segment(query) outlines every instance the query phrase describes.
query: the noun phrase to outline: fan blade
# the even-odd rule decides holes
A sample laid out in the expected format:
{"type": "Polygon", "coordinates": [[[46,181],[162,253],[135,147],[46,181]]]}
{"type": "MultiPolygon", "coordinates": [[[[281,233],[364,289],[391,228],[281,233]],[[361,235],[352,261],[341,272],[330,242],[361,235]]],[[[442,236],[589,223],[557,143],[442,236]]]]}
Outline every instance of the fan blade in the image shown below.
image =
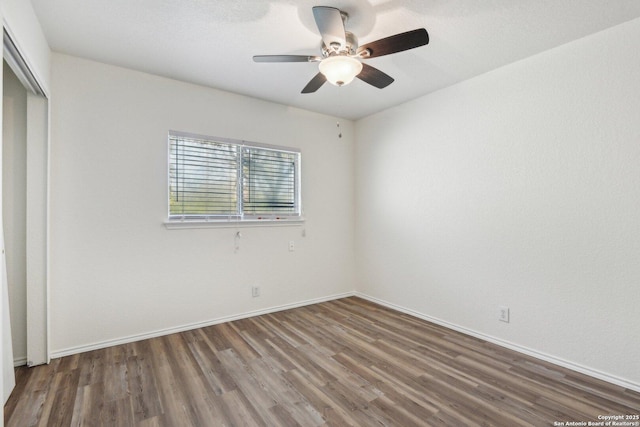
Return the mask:
{"type": "Polygon", "coordinates": [[[312,79],[305,87],[302,91],[301,93],[305,94],[308,93],[312,93],[316,91],[326,82],[326,78],[322,73],[318,73],[312,79]]]}
{"type": "Polygon", "coordinates": [[[340,10],[332,7],[317,6],[312,8],[315,20],[324,44],[327,48],[331,48],[334,43],[339,43],[338,47],[346,45],[346,40],[344,24],[340,10]]]}
{"type": "Polygon", "coordinates": [[[254,62],[263,63],[293,62],[318,62],[322,60],[322,58],[315,56],[291,55],[254,55],[253,58],[254,62]]]}
{"type": "Polygon", "coordinates": [[[394,82],[394,79],[385,73],[367,64],[363,63],[363,67],[362,70],[356,77],[365,82],[380,89],[384,88],[394,82]]]}
{"type": "Polygon", "coordinates": [[[368,56],[363,56],[363,58],[372,58],[404,51],[428,44],[429,38],[427,31],[423,28],[398,34],[372,42],[366,44],[359,47],[357,51],[358,54],[366,50],[370,52],[368,56]]]}

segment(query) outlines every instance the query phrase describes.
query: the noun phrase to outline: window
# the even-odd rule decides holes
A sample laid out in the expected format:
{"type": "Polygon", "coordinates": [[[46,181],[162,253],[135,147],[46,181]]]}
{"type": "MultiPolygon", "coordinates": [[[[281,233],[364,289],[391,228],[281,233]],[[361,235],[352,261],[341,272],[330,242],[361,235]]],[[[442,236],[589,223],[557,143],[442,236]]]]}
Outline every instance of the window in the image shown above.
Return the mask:
{"type": "Polygon", "coordinates": [[[231,221],[256,220],[296,220],[301,218],[300,189],[300,150],[218,138],[170,132],[169,137],[169,220],[231,221]]]}

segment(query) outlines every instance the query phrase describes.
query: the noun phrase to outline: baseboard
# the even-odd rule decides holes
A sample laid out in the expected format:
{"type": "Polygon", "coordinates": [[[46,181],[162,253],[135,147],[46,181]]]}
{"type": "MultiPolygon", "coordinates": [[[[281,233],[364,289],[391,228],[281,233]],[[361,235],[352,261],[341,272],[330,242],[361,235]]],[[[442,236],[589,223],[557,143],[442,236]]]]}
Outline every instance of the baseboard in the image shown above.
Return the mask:
{"type": "Polygon", "coordinates": [[[23,366],[27,364],[27,358],[25,355],[24,357],[20,357],[14,358],[14,360],[13,362],[15,367],[23,366]]]}
{"type": "Polygon", "coordinates": [[[616,385],[638,392],[640,392],[640,384],[621,378],[578,364],[544,353],[488,335],[463,327],[459,326],[443,320],[426,315],[417,311],[388,302],[356,291],[354,294],[356,296],[383,306],[439,325],[483,340],[545,361],[616,385]]]}
{"type": "Polygon", "coordinates": [[[175,327],[157,330],[147,333],[132,335],[120,338],[102,341],[86,345],[71,347],[51,352],[50,357],[57,358],[85,352],[138,341],[209,326],[218,324],[252,317],[310,305],[353,296],[355,295],[354,291],[287,304],[226,316],[205,321],[187,324],[175,327]]]}

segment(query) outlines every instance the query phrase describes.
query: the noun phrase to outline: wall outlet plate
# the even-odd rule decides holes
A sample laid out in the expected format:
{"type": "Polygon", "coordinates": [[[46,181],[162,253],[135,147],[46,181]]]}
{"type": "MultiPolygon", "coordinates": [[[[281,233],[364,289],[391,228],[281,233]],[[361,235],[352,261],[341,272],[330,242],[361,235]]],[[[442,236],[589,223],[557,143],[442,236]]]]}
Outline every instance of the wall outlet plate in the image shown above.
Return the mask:
{"type": "Polygon", "coordinates": [[[509,319],[510,317],[509,312],[509,308],[505,306],[500,306],[499,309],[498,316],[498,320],[507,323],[509,323],[509,319]]]}
{"type": "Polygon", "coordinates": [[[252,297],[259,297],[260,295],[260,288],[257,286],[253,286],[252,289],[252,297]]]}

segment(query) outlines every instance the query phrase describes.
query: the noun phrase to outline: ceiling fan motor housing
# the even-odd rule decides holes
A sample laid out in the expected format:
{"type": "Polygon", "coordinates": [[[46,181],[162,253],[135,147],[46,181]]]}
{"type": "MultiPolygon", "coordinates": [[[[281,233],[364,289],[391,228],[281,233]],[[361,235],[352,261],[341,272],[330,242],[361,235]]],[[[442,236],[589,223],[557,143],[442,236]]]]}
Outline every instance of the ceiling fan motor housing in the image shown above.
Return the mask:
{"type": "Polygon", "coordinates": [[[344,55],[355,56],[358,48],[358,40],[356,36],[351,32],[345,31],[345,44],[343,45],[334,41],[330,46],[326,46],[324,42],[321,42],[321,46],[322,56],[325,58],[335,55],[344,55]]]}

